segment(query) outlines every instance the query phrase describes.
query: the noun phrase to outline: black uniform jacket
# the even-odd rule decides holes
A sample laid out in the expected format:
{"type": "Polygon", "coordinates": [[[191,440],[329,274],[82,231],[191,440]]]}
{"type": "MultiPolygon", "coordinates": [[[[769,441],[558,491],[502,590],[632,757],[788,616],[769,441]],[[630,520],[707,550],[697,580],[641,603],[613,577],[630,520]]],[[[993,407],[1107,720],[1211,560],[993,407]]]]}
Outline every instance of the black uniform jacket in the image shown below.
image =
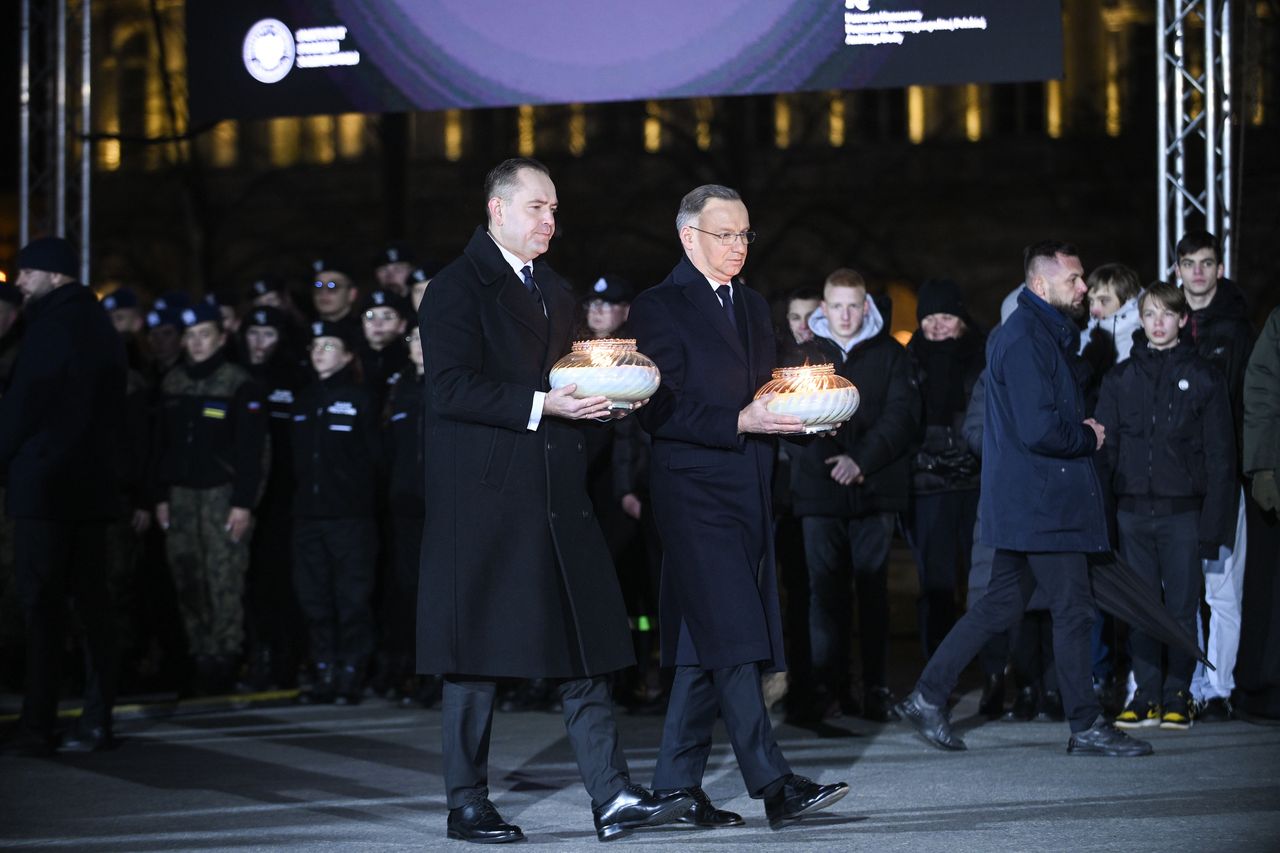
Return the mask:
{"type": "Polygon", "coordinates": [[[1150,348],[1141,330],[1137,331],[1130,358],[1113,369],[1103,380],[1095,417],[1106,429],[1106,440],[1100,452],[1100,471],[1122,510],[1163,515],[1198,510],[1202,556],[1216,558],[1219,545],[1234,547],[1239,494],[1233,424],[1225,376],[1185,342],[1163,352],[1150,348]]]}
{"type": "Polygon", "coordinates": [[[7,467],[6,511],[11,517],[66,521],[105,520],[119,517],[125,509],[120,481],[127,454],[121,453],[126,406],[127,364],[124,345],[91,291],[72,281],[25,305],[26,333],[7,389],[0,398],[0,467],[7,467]]]}
{"type": "Polygon", "coordinates": [[[543,416],[536,430],[527,430],[535,391],[548,389],[549,368],[569,350],[575,302],[567,283],[542,262],[533,264],[546,315],[481,227],[461,255],[432,280],[419,311],[425,363],[426,499],[418,610],[418,667],[421,672],[524,677],[571,677],[611,672],[634,662],[626,614],[615,571],[585,490],[585,461],[581,431],[570,421],[543,416]]]}
{"type": "Polygon", "coordinates": [[[157,501],[167,500],[169,486],[203,489],[232,484],[231,506],[253,509],[257,504],[264,486],[269,454],[266,408],[261,388],[242,367],[229,363],[222,349],[197,365],[184,361],[174,368],[163,380],[157,436],[157,501]]]}
{"type": "Polygon", "coordinates": [[[380,416],[379,405],[373,390],[355,382],[353,365],[349,365],[326,379],[317,379],[295,395],[293,408],[292,443],[295,484],[293,509],[295,517],[318,518],[357,518],[373,516],[381,455],[380,416]]]}
{"type": "Polygon", "coordinates": [[[652,437],[651,478],[652,506],[664,549],[660,600],[663,663],[718,668],[760,661],[773,670],[785,668],[774,563],[771,505],[771,476],[776,446],[767,436],[737,434],[737,417],[775,367],[776,347],[768,306],[762,296],[735,282],[733,292],[738,331],[733,328],[707,278],[684,257],[661,284],[642,293],[632,304],[629,321],[641,352],[653,359],[662,373],[661,387],[638,417],[652,437]]]}
{"type": "Polygon", "coordinates": [[[389,469],[389,495],[391,512],[395,515],[408,518],[422,518],[425,511],[424,477],[425,447],[423,429],[424,381],[411,364],[390,379],[384,449],[389,469]]]}

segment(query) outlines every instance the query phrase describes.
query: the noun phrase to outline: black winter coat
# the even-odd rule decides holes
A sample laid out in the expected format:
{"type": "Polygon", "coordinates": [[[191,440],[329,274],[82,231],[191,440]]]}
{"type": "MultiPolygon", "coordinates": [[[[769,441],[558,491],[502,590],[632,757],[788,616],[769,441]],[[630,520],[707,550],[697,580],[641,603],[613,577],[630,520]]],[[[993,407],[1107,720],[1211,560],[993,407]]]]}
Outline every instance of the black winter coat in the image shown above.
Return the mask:
{"type": "Polygon", "coordinates": [[[411,364],[392,378],[389,388],[388,415],[384,444],[389,474],[390,510],[394,515],[409,518],[423,518],[425,510],[425,440],[423,430],[424,381],[411,364]]]}
{"type": "MultiPolygon", "coordinates": [[[[858,410],[834,437],[821,436],[805,445],[790,443],[793,513],[797,516],[861,517],[874,512],[899,512],[908,509],[910,489],[910,457],[919,428],[920,398],[908,352],[890,335],[887,324],[876,336],[854,347],[846,357],[835,343],[819,336],[802,348],[802,353],[812,363],[831,362],[837,366],[837,373],[853,382],[861,395],[858,410]],[[830,477],[831,467],[825,460],[838,454],[848,454],[861,468],[866,479],[861,485],[841,486],[830,477]]],[[[882,315],[888,316],[888,308],[880,308],[882,315]]]]}
{"type": "Polygon", "coordinates": [[[1204,308],[1192,311],[1180,334],[1180,341],[1192,344],[1200,355],[1219,369],[1225,378],[1238,438],[1243,409],[1243,387],[1244,375],[1255,339],[1255,334],[1243,294],[1235,283],[1228,279],[1221,279],[1211,304],[1204,308]]]}
{"type": "Polygon", "coordinates": [[[576,677],[609,673],[635,663],[626,611],[614,567],[586,492],[584,444],[581,431],[573,421],[543,416],[533,431],[528,428],[536,391],[549,391],[548,370],[569,350],[576,303],[568,284],[540,259],[532,265],[546,312],[539,306],[483,227],[477,229],[463,253],[433,279],[418,310],[425,365],[426,505],[419,590],[417,666],[420,672],[523,677],[576,677]]]}
{"type": "Polygon", "coordinates": [[[381,460],[379,404],[370,389],[354,381],[354,368],[349,365],[326,379],[318,379],[296,394],[293,409],[292,442],[295,483],[293,515],[306,518],[361,518],[374,516],[379,467],[381,460]]]}
{"type": "Polygon", "coordinates": [[[120,517],[125,508],[121,490],[123,433],[126,408],[127,362],[123,343],[90,290],[72,281],[25,305],[26,333],[7,388],[0,400],[0,467],[7,467],[6,511],[10,517],[68,521],[108,520],[120,517]]]}
{"type": "Polygon", "coordinates": [[[918,448],[911,459],[912,491],[921,494],[978,489],[980,484],[980,454],[971,453],[963,432],[967,405],[985,365],[985,336],[972,330],[956,340],[934,342],[926,339],[918,330],[907,346],[914,368],[922,406],[921,420],[923,427],[918,448]]]}
{"type": "Polygon", "coordinates": [[[1143,514],[1166,515],[1199,509],[1199,540],[1203,557],[1216,558],[1219,546],[1234,547],[1239,492],[1235,468],[1236,450],[1225,381],[1220,373],[1185,343],[1164,351],[1153,350],[1144,340],[1135,342],[1130,359],[1114,368],[1103,380],[1095,418],[1108,430],[1100,457],[1102,481],[1112,489],[1119,509],[1143,514]]]}

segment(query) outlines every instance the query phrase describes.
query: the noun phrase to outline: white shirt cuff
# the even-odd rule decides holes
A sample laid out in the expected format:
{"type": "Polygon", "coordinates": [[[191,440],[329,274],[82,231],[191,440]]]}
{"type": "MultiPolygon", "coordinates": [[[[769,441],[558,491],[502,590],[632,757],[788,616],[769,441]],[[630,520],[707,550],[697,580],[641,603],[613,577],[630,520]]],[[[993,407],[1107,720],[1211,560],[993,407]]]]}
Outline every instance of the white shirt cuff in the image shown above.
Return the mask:
{"type": "Polygon", "coordinates": [[[535,391],[533,398],[531,411],[527,426],[528,431],[536,431],[541,421],[546,392],[539,391],[535,391]]]}

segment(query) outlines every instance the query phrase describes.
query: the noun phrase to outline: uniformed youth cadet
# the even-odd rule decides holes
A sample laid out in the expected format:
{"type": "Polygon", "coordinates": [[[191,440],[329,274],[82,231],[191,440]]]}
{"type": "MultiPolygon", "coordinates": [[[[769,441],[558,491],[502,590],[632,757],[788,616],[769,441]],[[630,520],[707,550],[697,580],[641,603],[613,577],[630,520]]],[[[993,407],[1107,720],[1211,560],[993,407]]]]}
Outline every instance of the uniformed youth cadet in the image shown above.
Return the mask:
{"type": "Polygon", "coordinates": [[[364,338],[360,353],[365,384],[378,395],[379,405],[386,399],[387,382],[391,376],[408,367],[408,349],[405,339],[405,331],[412,313],[409,300],[390,291],[378,289],[371,291],[363,304],[360,314],[364,338]]]}
{"type": "Polygon", "coordinates": [[[419,328],[415,325],[406,336],[410,364],[391,379],[387,406],[388,416],[384,442],[389,471],[389,505],[391,521],[392,564],[385,588],[384,637],[393,691],[402,704],[418,700],[430,708],[440,697],[440,678],[426,675],[420,683],[414,676],[419,561],[425,510],[423,407],[423,359],[419,328]]]}
{"type": "Polygon", "coordinates": [[[311,371],[303,364],[294,320],[282,310],[274,307],[255,307],[245,315],[240,342],[244,365],[265,392],[272,452],[272,461],[258,510],[251,544],[245,603],[249,664],[246,684],[257,691],[273,687],[292,687],[296,681],[297,668],[305,649],[305,635],[292,584],[292,508],[294,477],[291,444],[291,419],[295,395],[312,380],[311,371]]]}
{"type": "Polygon", "coordinates": [[[315,671],[312,686],[302,695],[303,702],[356,704],[361,697],[365,672],[375,644],[372,603],[377,537],[374,517],[377,469],[380,458],[379,413],[374,393],[361,384],[354,338],[345,326],[324,321],[312,323],[311,362],[317,379],[297,394],[294,405],[292,438],[296,484],[294,495],[294,576],[298,600],[307,622],[315,671]]]}
{"type": "Polygon", "coordinates": [[[166,551],[196,677],[195,688],[201,692],[220,692],[231,688],[244,639],[242,598],[248,562],[252,512],[262,492],[269,453],[266,410],[261,389],[244,368],[228,362],[219,309],[206,302],[182,310],[184,362],[164,376],[159,416],[156,520],[166,533],[166,551]]]}

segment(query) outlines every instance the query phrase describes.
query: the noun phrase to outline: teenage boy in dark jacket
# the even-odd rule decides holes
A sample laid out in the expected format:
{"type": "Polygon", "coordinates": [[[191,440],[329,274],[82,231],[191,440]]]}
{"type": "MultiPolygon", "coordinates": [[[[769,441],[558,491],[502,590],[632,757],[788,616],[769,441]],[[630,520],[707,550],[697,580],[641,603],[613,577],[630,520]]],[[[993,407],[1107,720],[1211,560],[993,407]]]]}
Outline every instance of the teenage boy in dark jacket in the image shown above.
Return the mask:
{"type": "MultiPolygon", "coordinates": [[[[1163,595],[1166,607],[1188,632],[1194,632],[1201,584],[1201,558],[1215,558],[1220,546],[1234,546],[1238,488],[1235,473],[1235,445],[1228,391],[1223,375],[1178,338],[1190,312],[1183,291],[1170,283],[1156,282],[1138,300],[1143,333],[1135,333],[1131,357],[1104,378],[1096,415],[1110,435],[1101,452],[1116,500],[1120,550],[1127,563],[1163,595]]],[[[1164,678],[1161,674],[1162,643],[1135,629],[1131,641],[1137,692],[1115,723],[1127,729],[1155,725],[1168,729],[1188,729],[1192,718],[1190,686],[1195,660],[1186,652],[1170,647],[1164,678]]]]}
{"type": "Polygon", "coordinates": [[[372,600],[377,533],[374,517],[377,468],[380,457],[379,412],[375,394],[360,382],[353,331],[347,325],[326,321],[312,323],[311,362],[318,380],[296,394],[293,412],[294,494],[294,580],[300,606],[308,624],[316,680],[302,698],[304,702],[355,704],[361,699],[365,669],[374,647],[372,600]]]}
{"type": "Polygon", "coordinates": [[[838,373],[853,382],[861,394],[860,408],[834,436],[823,436],[793,451],[792,479],[793,511],[801,519],[810,581],[810,633],[814,666],[821,685],[812,710],[821,716],[836,702],[850,709],[848,661],[850,574],[856,586],[862,647],[863,715],[878,722],[895,719],[885,673],[888,631],[887,567],[896,513],[907,510],[910,484],[909,449],[918,430],[919,397],[908,353],[889,333],[889,321],[868,293],[862,275],[851,269],[838,269],[827,278],[822,304],[808,319],[815,338],[801,349],[810,363],[834,363],[838,373]]]}

